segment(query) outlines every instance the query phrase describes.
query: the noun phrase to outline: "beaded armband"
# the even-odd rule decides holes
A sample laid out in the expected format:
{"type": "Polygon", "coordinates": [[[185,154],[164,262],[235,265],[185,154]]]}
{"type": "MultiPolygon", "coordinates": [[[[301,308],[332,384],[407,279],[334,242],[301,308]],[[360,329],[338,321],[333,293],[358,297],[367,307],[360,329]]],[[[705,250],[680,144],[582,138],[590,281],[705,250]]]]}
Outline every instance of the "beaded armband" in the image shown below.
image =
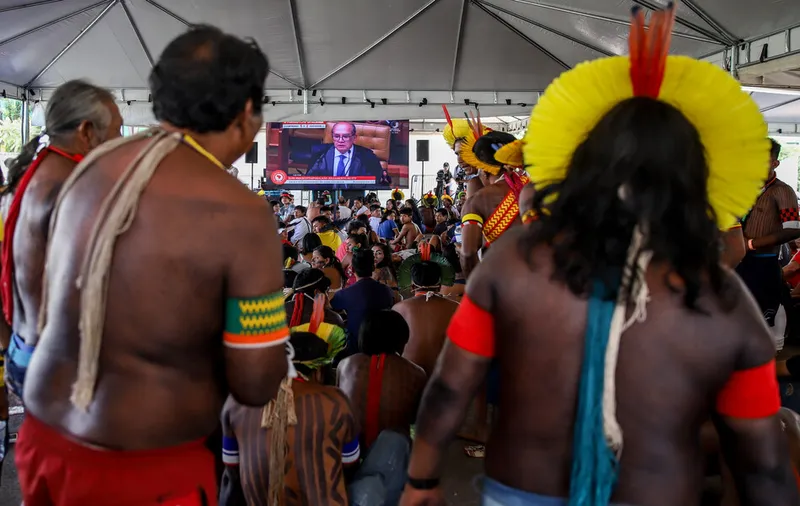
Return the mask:
{"type": "Polygon", "coordinates": [[[462,217],[462,225],[477,225],[481,227],[483,226],[484,221],[482,217],[478,215],[473,213],[469,213],[462,217]]]}
{"type": "Polygon", "coordinates": [[[260,348],[273,346],[285,343],[289,337],[289,333],[284,306],[283,292],[279,291],[268,295],[250,298],[229,298],[226,302],[225,328],[223,338],[223,345],[234,348],[260,348]]]}

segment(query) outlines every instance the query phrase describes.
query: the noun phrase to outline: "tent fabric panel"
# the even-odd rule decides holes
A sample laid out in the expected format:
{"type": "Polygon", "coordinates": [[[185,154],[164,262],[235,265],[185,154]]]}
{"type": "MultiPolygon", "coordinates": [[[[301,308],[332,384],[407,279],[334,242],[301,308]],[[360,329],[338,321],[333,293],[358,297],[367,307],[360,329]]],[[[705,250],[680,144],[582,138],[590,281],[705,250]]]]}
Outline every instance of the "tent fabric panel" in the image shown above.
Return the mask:
{"type": "MultiPolygon", "coordinates": [[[[452,74],[452,61],[455,53],[456,37],[459,27],[459,18],[455,14],[462,4],[462,0],[439,0],[423,14],[406,25],[392,36],[356,61],[325,81],[325,87],[347,89],[362,89],[365,83],[375,84],[370,89],[402,90],[413,89],[445,90],[449,88],[452,74]]],[[[462,54],[462,62],[466,54],[462,54]]]]}
{"type": "Polygon", "coordinates": [[[100,84],[106,87],[120,88],[146,86],[150,70],[149,62],[120,4],[114,7],[46,72],[33,85],[38,86],[57,86],[67,81],[86,77],[85,69],[92,66],[102,67],[107,77],[100,84]]]}
{"type": "Polygon", "coordinates": [[[489,8],[510,24],[543,47],[545,49],[572,67],[584,61],[605,57],[606,55],[591,48],[566,39],[552,32],[533,25],[508,14],[489,8]]]}
{"type": "MultiPolygon", "coordinates": [[[[69,2],[59,2],[0,13],[0,41],[19,35],[37,27],[80,10],[98,2],[100,0],[73,0],[69,2]]],[[[0,2],[0,9],[13,6],[0,2]]],[[[34,0],[25,0],[29,3],[34,0]]],[[[24,3],[19,1],[18,5],[24,3]]]]}
{"type": "Polygon", "coordinates": [[[566,69],[543,52],[528,43],[478,7],[470,5],[467,13],[461,58],[462,63],[457,71],[456,88],[460,90],[492,90],[496,89],[523,90],[543,90],[551,81],[566,69]],[[500,71],[494,69],[505,69],[500,71]]]}
{"type": "MultiPolygon", "coordinates": [[[[313,84],[385,35],[426,4],[429,0],[380,0],[352,0],[346,4],[340,1],[295,0],[299,34],[302,39],[307,82],[313,84]]],[[[427,16],[430,12],[425,12],[421,16],[427,16]]],[[[455,15],[455,10],[447,15],[455,15]]],[[[392,64],[387,60],[386,65],[392,64]]],[[[396,33],[392,38],[400,35],[396,33]]]]}
{"type": "MultiPolygon", "coordinates": [[[[544,13],[553,13],[555,12],[533,4],[547,4],[591,14],[614,18],[626,22],[630,17],[632,8],[637,4],[632,0],[520,0],[515,2],[522,10],[527,12],[529,17],[538,17],[544,13]]],[[[678,7],[678,15],[698,26],[713,32],[713,29],[698,17],[680,1],[678,7]]],[[[702,35],[695,31],[682,25],[676,23],[673,31],[697,36],[702,35]]],[[[665,6],[669,0],[650,0],[649,3],[665,6]]],[[[644,11],[649,13],[649,8],[644,11]]],[[[701,4],[705,0],[700,0],[701,4]]]]}
{"type": "Polygon", "coordinates": [[[186,25],[163,13],[155,7],[144,0],[126,0],[126,3],[154,60],[157,61],[167,44],[187,29],[186,25]]]}
{"type": "MultiPolygon", "coordinates": [[[[800,100],[772,110],[765,113],[765,119],[770,123],[800,123],[800,100]]],[[[793,97],[786,97],[785,96],[785,101],[787,101],[793,97]]],[[[795,98],[800,99],[800,97],[794,97],[795,98]]]]}
{"type": "Polygon", "coordinates": [[[792,27],[800,25],[800,4],[797,0],[743,1],[719,0],[706,0],[701,3],[708,14],[718,22],[739,37],[746,39],[751,39],[792,27]]]}
{"type": "Polygon", "coordinates": [[[162,5],[191,23],[210,23],[228,33],[236,34],[242,37],[252,37],[266,54],[272,70],[299,84],[302,79],[296,49],[288,0],[243,0],[229,1],[208,0],[174,1],[157,0],[162,5]]]}
{"type": "Polygon", "coordinates": [[[751,96],[761,109],[769,108],[796,98],[794,96],[782,94],[766,93],[755,92],[751,94],[751,96]]]}
{"type": "MultiPolygon", "coordinates": [[[[513,0],[488,0],[484,3],[488,6],[494,5],[535,21],[580,40],[589,43],[614,54],[628,54],[629,24],[617,24],[588,17],[575,15],[538,8],[513,0]]],[[[683,54],[697,57],[723,49],[722,45],[714,44],[673,36],[670,50],[674,54],[683,54]]],[[[623,13],[585,9],[582,1],[578,1],[582,10],[586,10],[591,12],[624,20],[628,20],[630,13],[630,8],[623,13]]],[[[560,5],[574,7],[573,0],[569,2],[560,1],[560,5]]],[[[609,0],[597,1],[598,6],[609,5],[609,0]]],[[[675,31],[687,33],[691,31],[681,29],[676,25],[675,31]]],[[[628,1],[624,1],[627,6],[633,5],[628,1]]],[[[611,3],[621,3],[616,0],[611,3]]]]}
{"type": "MultiPolygon", "coordinates": [[[[8,81],[18,85],[24,86],[33,78],[84,28],[102,11],[103,5],[76,16],[5,45],[0,50],[0,80],[8,81]]],[[[90,65],[81,69],[83,75],[94,74],[105,85],[105,72],[90,65]]]]}

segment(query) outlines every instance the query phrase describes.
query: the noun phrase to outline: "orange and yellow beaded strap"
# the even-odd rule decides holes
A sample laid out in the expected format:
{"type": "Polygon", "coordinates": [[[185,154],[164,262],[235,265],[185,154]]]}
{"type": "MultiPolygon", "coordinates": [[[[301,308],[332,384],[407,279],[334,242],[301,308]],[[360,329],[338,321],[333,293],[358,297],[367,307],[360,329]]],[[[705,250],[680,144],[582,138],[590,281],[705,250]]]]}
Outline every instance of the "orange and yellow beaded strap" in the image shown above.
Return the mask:
{"type": "Polygon", "coordinates": [[[483,232],[487,242],[491,244],[502,236],[501,235],[511,227],[519,216],[519,207],[517,198],[514,192],[508,192],[504,199],[491,215],[484,225],[483,232]]]}
{"type": "Polygon", "coordinates": [[[284,305],[283,290],[268,295],[249,298],[228,298],[226,302],[225,327],[223,337],[224,345],[233,348],[261,348],[273,346],[285,343],[289,338],[289,332],[284,305]]]}

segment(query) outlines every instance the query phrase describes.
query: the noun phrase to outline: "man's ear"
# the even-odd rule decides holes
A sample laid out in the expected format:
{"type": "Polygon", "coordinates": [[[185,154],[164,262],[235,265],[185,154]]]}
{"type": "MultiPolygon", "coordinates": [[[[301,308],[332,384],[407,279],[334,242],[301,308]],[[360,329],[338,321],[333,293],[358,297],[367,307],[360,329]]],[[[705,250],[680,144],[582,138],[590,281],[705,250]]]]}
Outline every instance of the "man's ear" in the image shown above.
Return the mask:
{"type": "Polygon", "coordinates": [[[94,126],[89,120],[83,120],[80,124],[76,130],[77,141],[78,140],[86,147],[90,149],[92,145],[92,139],[95,134],[94,130],[94,126]]]}

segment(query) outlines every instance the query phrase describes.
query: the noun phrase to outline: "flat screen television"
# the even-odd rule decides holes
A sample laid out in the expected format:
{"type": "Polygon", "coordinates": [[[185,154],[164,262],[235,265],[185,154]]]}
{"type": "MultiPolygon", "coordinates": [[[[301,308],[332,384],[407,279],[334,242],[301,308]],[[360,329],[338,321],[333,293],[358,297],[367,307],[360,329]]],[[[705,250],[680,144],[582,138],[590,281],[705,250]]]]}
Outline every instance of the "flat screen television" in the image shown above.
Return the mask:
{"type": "Polygon", "coordinates": [[[386,190],[398,187],[408,187],[409,167],[409,120],[404,120],[375,121],[275,122],[267,124],[267,161],[261,186],[265,190],[275,189],[298,190],[344,189],[355,190],[386,190]]]}

